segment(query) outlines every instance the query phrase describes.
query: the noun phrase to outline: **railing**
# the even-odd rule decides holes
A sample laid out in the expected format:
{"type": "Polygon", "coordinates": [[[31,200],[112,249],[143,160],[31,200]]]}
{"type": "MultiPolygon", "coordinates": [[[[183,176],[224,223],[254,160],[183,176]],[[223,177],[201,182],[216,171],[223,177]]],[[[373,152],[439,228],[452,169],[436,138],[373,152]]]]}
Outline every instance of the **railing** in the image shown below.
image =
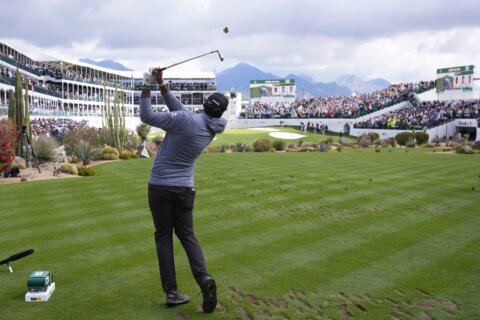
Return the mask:
{"type": "Polygon", "coordinates": [[[37,70],[20,63],[15,60],[3,55],[0,55],[0,60],[1,60],[10,64],[11,65],[16,66],[28,72],[37,76],[41,76],[42,74],[37,70]]]}

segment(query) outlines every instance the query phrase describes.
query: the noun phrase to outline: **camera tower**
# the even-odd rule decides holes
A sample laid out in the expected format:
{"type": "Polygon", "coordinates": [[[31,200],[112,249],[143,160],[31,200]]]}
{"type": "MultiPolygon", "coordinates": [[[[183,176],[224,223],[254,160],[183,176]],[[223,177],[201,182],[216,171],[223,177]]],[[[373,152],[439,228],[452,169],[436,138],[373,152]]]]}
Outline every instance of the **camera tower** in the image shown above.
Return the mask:
{"type": "Polygon", "coordinates": [[[38,170],[39,173],[41,173],[40,167],[34,151],[27,133],[27,126],[23,125],[21,129],[21,133],[19,137],[19,141],[22,141],[23,149],[22,151],[25,159],[26,165],[30,170],[32,167],[32,162],[38,170]]]}

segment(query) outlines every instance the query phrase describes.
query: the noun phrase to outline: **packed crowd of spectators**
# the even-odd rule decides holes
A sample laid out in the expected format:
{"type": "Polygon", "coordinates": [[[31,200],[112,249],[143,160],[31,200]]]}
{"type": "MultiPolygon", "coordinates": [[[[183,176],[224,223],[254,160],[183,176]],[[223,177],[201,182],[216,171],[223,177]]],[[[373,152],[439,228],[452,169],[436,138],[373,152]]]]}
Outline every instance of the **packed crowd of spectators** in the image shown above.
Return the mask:
{"type": "Polygon", "coordinates": [[[85,120],[80,121],[82,122],[78,122],[68,118],[42,118],[38,119],[36,118],[30,121],[32,133],[36,136],[43,135],[58,137],[62,136],[68,131],[81,126],[85,126],[88,122],[85,120]]]}
{"type": "Polygon", "coordinates": [[[247,106],[240,114],[240,118],[354,118],[371,113],[409,99],[415,99],[414,95],[434,88],[434,81],[422,81],[422,82],[392,85],[382,90],[376,91],[372,93],[359,96],[296,98],[293,102],[257,102],[252,105],[247,106]]]}
{"type": "Polygon", "coordinates": [[[476,119],[480,117],[480,100],[461,100],[459,101],[432,101],[422,102],[418,107],[410,106],[380,115],[376,117],[354,124],[354,128],[383,129],[399,129],[404,130],[411,129],[420,130],[430,128],[441,125],[457,118],[472,118],[476,119]]]}
{"type": "MultiPolygon", "coordinates": [[[[60,86],[30,77],[26,76],[27,75],[21,73],[22,84],[27,83],[29,84],[29,89],[35,91],[35,90],[43,93],[47,93],[54,94],[57,96],[61,96],[61,90],[60,86]]],[[[10,68],[6,67],[0,67],[0,81],[7,84],[15,85],[15,81],[16,71],[10,68]]]]}

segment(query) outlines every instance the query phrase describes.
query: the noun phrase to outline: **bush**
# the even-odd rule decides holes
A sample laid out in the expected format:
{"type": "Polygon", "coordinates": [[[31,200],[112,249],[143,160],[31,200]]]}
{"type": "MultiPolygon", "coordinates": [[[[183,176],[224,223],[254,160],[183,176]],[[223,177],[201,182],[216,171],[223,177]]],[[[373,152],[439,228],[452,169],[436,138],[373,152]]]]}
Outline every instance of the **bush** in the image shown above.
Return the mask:
{"type": "Polygon", "coordinates": [[[429,136],[427,133],[423,132],[415,132],[415,139],[417,144],[420,145],[424,144],[428,142],[429,136]]]}
{"type": "Polygon", "coordinates": [[[82,166],[77,169],[78,171],[78,175],[83,176],[94,176],[96,174],[93,168],[91,167],[82,166]]]}
{"type": "Polygon", "coordinates": [[[221,144],[218,149],[220,151],[218,152],[225,153],[230,150],[230,146],[227,144],[221,144]]]}
{"type": "Polygon", "coordinates": [[[358,142],[357,140],[358,147],[364,148],[368,148],[370,146],[371,142],[366,135],[361,135],[363,136],[359,137],[358,142]]]}
{"type": "Polygon", "coordinates": [[[60,171],[64,173],[76,175],[78,175],[78,170],[76,165],[74,164],[67,164],[65,163],[60,166],[60,171]]]}
{"type": "Polygon", "coordinates": [[[367,134],[367,138],[370,140],[371,144],[373,144],[378,140],[380,140],[380,137],[378,133],[374,132],[370,132],[367,134]]]}
{"type": "Polygon", "coordinates": [[[472,147],[474,149],[480,149],[480,140],[476,141],[475,141],[472,147]]]}
{"type": "Polygon", "coordinates": [[[461,154],[473,154],[475,153],[471,147],[467,145],[459,145],[455,148],[455,152],[461,154]]]}
{"type": "Polygon", "coordinates": [[[18,133],[16,129],[16,125],[12,122],[6,119],[2,119],[4,120],[0,120],[0,172],[11,168],[15,155],[15,150],[18,137],[18,133]]]}
{"type": "Polygon", "coordinates": [[[234,151],[237,152],[246,152],[248,147],[247,144],[240,142],[236,142],[236,144],[234,146],[234,151]]]}
{"type": "Polygon", "coordinates": [[[209,153],[218,153],[218,147],[214,147],[208,146],[210,147],[205,148],[204,152],[209,153]]]}
{"type": "Polygon", "coordinates": [[[271,150],[272,148],[272,142],[268,139],[258,139],[253,142],[253,148],[255,152],[267,152],[271,150]]]}
{"type": "Polygon", "coordinates": [[[162,144],[164,139],[163,135],[159,135],[155,136],[152,140],[155,144],[158,147],[162,144]]]}
{"type": "Polygon", "coordinates": [[[107,160],[118,160],[119,158],[119,152],[116,148],[108,146],[105,146],[102,151],[102,156],[101,154],[102,159],[107,160]]]}
{"type": "MultiPolygon", "coordinates": [[[[306,141],[308,142],[303,142],[301,145],[301,147],[304,147],[316,149],[318,145],[314,143],[310,142],[306,141]]],[[[327,142],[330,146],[333,142],[333,141],[330,137],[330,139],[326,139],[327,142]]]]}
{"type": "Polygon", "coordinates": [[[75,154],[76,145],[80,141],[85,141],[89,142],[92,146],[97,147],[101,147],[101,138],[99,133],[97,129],[85,126],[81,126],[68,131],[65,135],[63,139],[63,143],[65,147],[65,151],[67,155],[71,155],[75,154]]]}
{"type": "Polygon", "coordinates": [[[132,151],[137,150],[138,146],[141,145],[141,139],[133,132],[129,132],[126,137],[126,139],[124,143],[124,150],[128,150],[132,151]]]}
{"type": "Polygon", "coordinates": [[[272,144],[273,148],[277,151],[281,151],[285,150],[286,146],[286,142],[283,140],[274,140],[272,144]]]}
{"type": "Polygon", "coordinates": [[[421,145],[427,142],[428,142],[429,136],[427,133],[423,132],[415,132],[415,134],[412,133],[414,132],[403,132],[398,134],[394,137],[399,145],[406,146],[407,144],[410,140],[414,140],[416,144],[421,145]]]}
{"type": "Polygon", "coordinates": [[[125,150],[120,153],[119,158],[125,160],[131,159],[133,156],[132,152],[128,150],[125,150]]]}
{"type": "Polygon", "coordinates": [[[325,141],[321,142],[318,146],[318,151],[321,152],[325,152],[329,151],[330,147],[330,144],[326,142],[328,141],[325,141]]]}
{"type": "Polygon", "coordinates": [[[81,140],[76,146],[75,150],[75,154],[82,163],[84,165],[85,165],[89,164],[91,160],[95,159],[98,155],[98,149],[89,142],[81,140]]]}
{"type": "Polygon", "coordinates": [[[412,139],[408,140],[408,141],[405,146],[408,148],[415,148],[416,146],[416,141],[412,139]]]}
{"type": "Polygon", "coordinates": [[[413,140],[413,134],[410,132],[401,132],[403,133],[398,133],[395,137],[396,142],[400,145],[402,146],[406,146],[407,142],[411,139],[413,140]]]}
{"type": "Polygon", "coordinates": [[[34,140],[32,144],[37,158],[40,160],[45,161],[51,161],[55,158],[56,154],[55,153],[55,149],[58,148],[58,143],[56,139],[52,137],[48,137],[45,135],[40,135],[34,140]]]}

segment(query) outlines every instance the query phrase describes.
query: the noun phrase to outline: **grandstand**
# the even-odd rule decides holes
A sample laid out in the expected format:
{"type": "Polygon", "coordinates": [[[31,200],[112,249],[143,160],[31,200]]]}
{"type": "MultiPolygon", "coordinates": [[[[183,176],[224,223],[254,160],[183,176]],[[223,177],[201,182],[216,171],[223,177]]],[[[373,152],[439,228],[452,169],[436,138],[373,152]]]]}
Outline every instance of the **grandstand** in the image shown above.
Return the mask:
{"type": "MultiPolygon", "coordinates": [[[[228,111],[224,115],[228,120],[227,128],[246,128],[279,125],[316,127],[328,127],[329,131],[357,136],[374,131],[383,139],[393,137],[400,132],[413,130],[424,131],[429,134],[429,139],[450,139],[456,135],[468,134],[470,140],[480,140],[480,88],[477,81],[472,80],[474,86],[469,90],[456,90],[437,92],[435,81],[422,81],[396,84],[370,94],[348,97],[315,97],[311,98],[299,97],[292,101],[260,101],[247,105],[241,105],[241,93],[225,93],[230,99],[228,111]]],[[[106,101],[113,98],[116,89],[120,94],[128,128],[133,130],[139,123],[139,103],[143,72],[129,72],[112,70],[84,63],[55,58],[43,55],[34,59],[0,41],[0,116],[6,116],[8,101],[7,91],[13,89],[16,68],[18,67],[24,83],[29,83],[31,87],[30,111],[33,118],[51,117],[58,118],[67,117],[78,121],[87,120],[91,126],[100,127],[102,122],[102,109],[106,101]]],[[[193,112],[201,111],[203,103],[208,96],[216,90],[216,78],[214,72],[198,72],[180,73],[169,70],[165,72],[165,79],[169,82],[172,92],[193,112]]],[[[152,88],[152,108],[160,112],[167,109],[157,88],[152,88]]]]}
{"type": "MultiPolygon", "coordinates": [[[[128,72],[112,70],[80,62],[57,58],[42,54],[34,53],[28,55],[0,41],[0,116],[6,117],[8,108],[8,90],[13,90],[16,70],[20,71],[23,83],[29,83],[30,107],[31,118],[42,118],[47,117],[60,118],[67,117],[76,120],[87,120],[91,126],[101,127],[103,106],[107,100],[112,101],[117,89],[122,103],[122,110],[126,116],[126,124],[128,129],[133,129],[140,123],[139,114],[139,105],[143,73],[139,71],[128,72]]],[[[216,77],[214,72],[191,72],[185,73],[168,70],[165,74],[165,80],[169,82],[171,90],[182,102],[188,108],[194,112],[200,111],[203,107],[203,103],[209,95],[216,91],[216,77]]],[[[153,108],[157,111],[167,110],[158,88],[153,87],[151,96],[153,108]]],[[[238,99],[230,99],[231,104],[229,108],[234,111],[225,114],[226,118],[235,112],[235,104],[238,99]]]]}

